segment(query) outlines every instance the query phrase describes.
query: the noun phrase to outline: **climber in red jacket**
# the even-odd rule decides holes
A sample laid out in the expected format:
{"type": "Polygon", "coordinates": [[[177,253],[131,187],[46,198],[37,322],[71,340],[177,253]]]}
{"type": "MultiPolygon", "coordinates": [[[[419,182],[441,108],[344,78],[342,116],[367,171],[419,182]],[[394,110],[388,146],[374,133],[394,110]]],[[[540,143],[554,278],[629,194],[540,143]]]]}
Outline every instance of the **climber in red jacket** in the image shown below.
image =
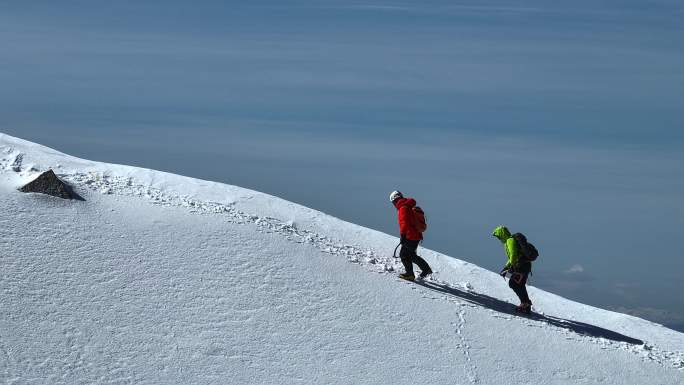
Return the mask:
{"type": "Polygon", "coordinates": [[[419,243],[423,238],[421,232],[425,230],[424,223],[422,230],[415,217],[414,209],[416,206],[416,200],[411,198],[404,198],[401,192],[397,191],[393,191],[390,195],[390,200],[398,211],[398,220],[400,229],[401,243],[400,257],[405,269],[405,273],[400,274],[400,278],[412,281],[416,279],[413,270],[413,263],[417,264],[421,270],[420,277],[423,278],[433,273],[427,262],[416,253],[419,243]]]}

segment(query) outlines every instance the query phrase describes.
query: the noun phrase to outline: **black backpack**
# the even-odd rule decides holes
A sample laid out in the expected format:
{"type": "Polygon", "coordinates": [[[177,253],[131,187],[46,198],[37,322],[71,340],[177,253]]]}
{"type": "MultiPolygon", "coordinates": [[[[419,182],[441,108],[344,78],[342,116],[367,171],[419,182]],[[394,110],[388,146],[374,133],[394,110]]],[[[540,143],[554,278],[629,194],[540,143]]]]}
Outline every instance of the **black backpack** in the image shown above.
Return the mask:
{"type": "Polygon", "coordinates": [[[529,261],[534,261],[538,258],[539,254],[537,250],[534,245],[528,242],[525,236],[521,233],[516,233],[512,235],[518,245],[522,256],[524,260],[529,261]]]}

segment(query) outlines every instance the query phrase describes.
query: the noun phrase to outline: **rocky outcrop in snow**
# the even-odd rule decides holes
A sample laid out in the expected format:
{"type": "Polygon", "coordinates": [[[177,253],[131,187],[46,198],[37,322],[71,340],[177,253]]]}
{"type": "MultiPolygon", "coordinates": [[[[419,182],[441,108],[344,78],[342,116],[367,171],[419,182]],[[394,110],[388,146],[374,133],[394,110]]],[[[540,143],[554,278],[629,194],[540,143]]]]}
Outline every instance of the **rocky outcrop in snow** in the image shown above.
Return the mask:
{"type": "Polygon", "coordinates": [[[78,200],[84,200],[81,196],[74,192],[70,186],[58,178],[56,174],[51,169],[41,174],[37,178],[20,188],[20,191],[27,193],[39,193],[53,196],[65,199],[78,200]]]}

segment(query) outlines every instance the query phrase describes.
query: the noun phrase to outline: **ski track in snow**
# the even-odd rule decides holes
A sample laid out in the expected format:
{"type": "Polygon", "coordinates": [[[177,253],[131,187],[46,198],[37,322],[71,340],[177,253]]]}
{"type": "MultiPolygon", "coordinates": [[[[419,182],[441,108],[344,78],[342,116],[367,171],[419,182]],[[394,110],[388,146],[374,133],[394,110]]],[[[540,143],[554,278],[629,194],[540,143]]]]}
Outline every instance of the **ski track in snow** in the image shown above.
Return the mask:
{"type": "MultiPolygon", "coordinates": [[[[464,371],[469,382],[474,384],[480,382],[477,372],[477,368],[470,356],[470,345],[465,335],[464,330],[467,322],[465,309],[466,307],[475,308],[479,306],[470,303],[458,300],[452,296],[440,295],[421,288],[420,286],[402,279],[398,278],[398,280],[408,285],[413,289],[421,292],[423,298],[434,300],[442,300],[447,301],[459,306],[459,310],[457,314],[459,320],[452,323],[455,329],[455,333],[460,341],[455,347],[461,350],[466,359],[466,365],[464,371]]],[[[433,277],[429,277],[424,279],[416,278],[418,282],[422,281],[438,283],[442,285],[453,286],[433,277]]],[[[462,286],[469,291],[470,285],[466,284],[462,286]]]]}
{"type": "Polygon", "coordinates": [[[478,383],[479,379],[477,375],[477,369],[471,359],[470,354],[470,346],[463,332],[466,323],[465,314],[465,309],[463,309],[464,304],[460,304],[462,308],[459,310],[458,315],[459,320],[456,325],[456,332],[460,340],[460,344],[466,357],[467,367],[465,368],[465,372],[468,378],[471,383],[478,383]]]}
{"type": "MultiPolygon", "coordinates": [[[[382,256],[379,252],[352,245],[346,245],[339,241],[312,231],[298,228],[292,221],[284,222],[275,218],[254,215],[240,211],[231,204],[201,201],[185,195],[176,195],[136,182],[133,178],[110,175],[99,172],[79,173],[59,173],[61,166],[57,165],[54,170],[58,176],[74,185],[107,195],[115,195],[141,197],[156,205],[182,207],[189,209],[193,213],[204,215],[223,215],[228,222],[236,224],[255,224],[260,232],[279,234],[291,242],[310,244],[327,254],[344,257],[350,262],[361,265],[372,271],[383,274],[395,272],[401,268],[401,263],[392,257],[382,256]]],[[[558,332],[566,335],[566,339],[587,341],[600,345],[601,349],[620,350],[629,351],[647,361],[684,371],[684,352],[673,352],[661,350],[645,342],[642,346],[595,337],[580,335],[566,329],[546,324],[558,332]]],[[[471,383],[478,383],[477,370],[470,358],[470,346],[463,332],[466,325],[466,307],[478,308],[479,306],[451,296],[440,295],[413,283],[403,281],[419,292],[425,299],[444,300],[461,307],[458,313],[458,320],[454,324],[460,342],[459,346],[466,358],[468,365],[465,370],[471,383]]],[[[5,147],[0,153],[0,170],[12,171],[24,177],[28,177],[42,171],[42,167],[24,164],[24,155],[10,147],[5,147]]],[[[529,327],[541,327],[546,322],[522,318],[500,313],[490,309],[492,316],[509,321],[519,320],[529,327]]],[[[472,288],[468,282],[457,285],[439,280],[437,271],[427,280],[444,286],[472,292],[472,288]]],[[[74,365],[78,365],[80,352],[74,351],[74,365]]]]}

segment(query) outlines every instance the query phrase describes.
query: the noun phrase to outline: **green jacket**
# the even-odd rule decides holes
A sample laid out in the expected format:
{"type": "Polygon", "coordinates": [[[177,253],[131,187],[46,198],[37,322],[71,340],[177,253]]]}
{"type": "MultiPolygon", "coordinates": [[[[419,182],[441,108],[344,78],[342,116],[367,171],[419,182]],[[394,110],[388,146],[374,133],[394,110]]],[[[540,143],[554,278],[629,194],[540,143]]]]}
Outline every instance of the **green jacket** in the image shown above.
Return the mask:
{"type": "Polygon", "coordinates": [[[505,250],[508,257],[507,263],[504,267],[504,269],[508,269],[512,267],[517,267],[520,259],[520,251],[519,246],[515,240],[511,235],[510,231],[504,226],[499,226],[494,230],[492,235],[499,239],[504,245],[505,250]]]}

